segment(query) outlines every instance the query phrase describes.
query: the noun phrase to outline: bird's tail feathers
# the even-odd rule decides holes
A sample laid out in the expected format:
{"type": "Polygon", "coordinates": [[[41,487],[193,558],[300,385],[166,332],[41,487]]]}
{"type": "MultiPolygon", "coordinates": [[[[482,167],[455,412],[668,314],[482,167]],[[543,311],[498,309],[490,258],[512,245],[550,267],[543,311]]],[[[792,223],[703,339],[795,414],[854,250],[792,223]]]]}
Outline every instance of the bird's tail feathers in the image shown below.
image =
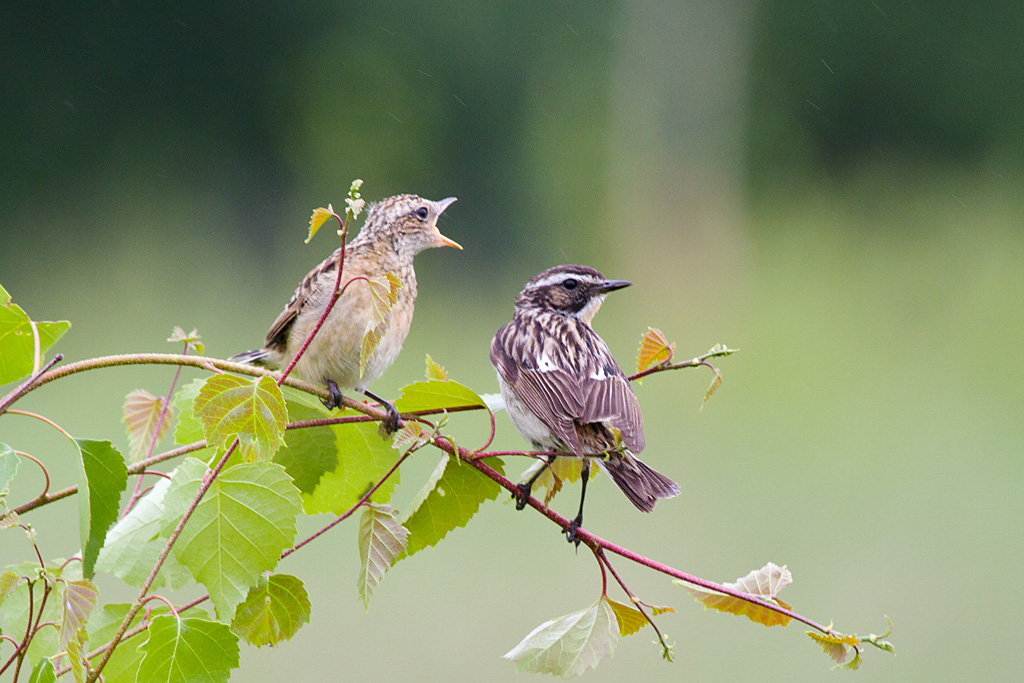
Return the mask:
{"type": "Polygon", "coordinates": [[[627,451],[627,452],[597,461],[618,487],[637,508],[644,512],[652,512],[658,499],[674,497],[680,494],[680,487],[674,481],[652,469],[627,451]]]}
{"type": "Polygon", "coordinates": [[[239,363],[261,366],[266,366],[270,353],[266,348],[260,349],[250,350],[230,357],[226,360],[239,363]]]}

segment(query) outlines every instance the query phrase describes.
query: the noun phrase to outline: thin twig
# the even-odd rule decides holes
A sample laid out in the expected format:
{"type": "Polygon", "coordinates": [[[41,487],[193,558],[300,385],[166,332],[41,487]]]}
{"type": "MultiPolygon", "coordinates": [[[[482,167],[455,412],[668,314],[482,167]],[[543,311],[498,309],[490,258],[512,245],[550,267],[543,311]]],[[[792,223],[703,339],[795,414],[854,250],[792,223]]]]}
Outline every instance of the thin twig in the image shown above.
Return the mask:
{"type": "Polygon", "coordinates": [[[6,409],[28,391],[41,376],[47,372],[57,363],[63,360],[63,354],[58,353],[44,366],[34,373],[20,385],[3,397],[0,401],[0,414],[6,411],[6,409]]]}

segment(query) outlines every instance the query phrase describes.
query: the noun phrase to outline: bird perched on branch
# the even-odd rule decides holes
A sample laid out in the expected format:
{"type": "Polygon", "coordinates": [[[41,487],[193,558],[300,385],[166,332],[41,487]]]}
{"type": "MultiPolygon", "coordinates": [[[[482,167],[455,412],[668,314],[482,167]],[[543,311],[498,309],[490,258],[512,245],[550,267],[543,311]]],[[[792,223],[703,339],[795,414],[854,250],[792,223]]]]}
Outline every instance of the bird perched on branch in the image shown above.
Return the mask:
{"type": "MultiPolygon", "coordinates": [[[[605,279],[599,271],[583,265],[561,265],[545,271],[532,278],[516,298],[513,320],[498,331],[491,343],[490,359],[496,370],[507,412],[516,429],[538,450],[568,452],[582,458],[582,488],[579,512],[566,532],[569,541],[579,544],[575,531],[582,523],[584,501],[591,457],[607,472],[618,487],[639,510],[651,512],[657,500],[680,494],[679,485],[645,465],[633,453],[644,449],[644,433],[638,400],[603,339],[591,328],[591,322],[609,292],[629,286],[631,282],[605,279]]],[[[519,485],[516,508],[523,509],[541,469],[526,482],[519,485]]]]}
{"type": "MultiPolygon", "coordinates": [[[[436,225],[438,218],[457,198],[432,201],[413,195],[398,195],[369,206],[365,223],[360,233],[345,247],[339,291],[344,290],[328,317],[293,369],[294,374],[308,382],[326,384],[331,397],[323,402],[329,407],[342,407],[342,392],[355,390],[380,403],[389,412],[383,426],[389,431],[397,430],[399,416],[394,406],[367,390],[396,359],[410,330],[417,290],[413,258],[424,249],[445,246],[462,249],[459,244],[441,234],[436,225]],[[378,278],[390,272],[399,280],[395,302],[383,318],[382,334],[367,357],[363,338],[381,322],[368,282],[352,281],[358,278],[378,278]]],[[[341,252],[340,248],[304,277],[292,297],[267,333],[264,347],[233,356],[230,360],[259,365],[273,369],[283,369],[290,363],[318,322],[334,291],[341,252]]]]}

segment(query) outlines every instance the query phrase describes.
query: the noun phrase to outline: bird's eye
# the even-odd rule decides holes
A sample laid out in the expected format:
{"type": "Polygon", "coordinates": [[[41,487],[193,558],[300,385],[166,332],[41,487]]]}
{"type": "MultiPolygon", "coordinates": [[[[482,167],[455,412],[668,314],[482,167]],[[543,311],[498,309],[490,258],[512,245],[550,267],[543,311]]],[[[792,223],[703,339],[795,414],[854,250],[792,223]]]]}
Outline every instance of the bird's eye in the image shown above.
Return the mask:
{"type": "Polygon", "coordinates": [[[422,220],[426,220],[428,213],[428,209],[425,207],[420,207],[415,211],[415,215],[419,217],[422,220]]]}
{"type": "Polygon", "coordinates": [[[577,280],[573,278],[568,278],[561,283],[564,289],[571,290],[576,288],[578,284],[577,280]]]}

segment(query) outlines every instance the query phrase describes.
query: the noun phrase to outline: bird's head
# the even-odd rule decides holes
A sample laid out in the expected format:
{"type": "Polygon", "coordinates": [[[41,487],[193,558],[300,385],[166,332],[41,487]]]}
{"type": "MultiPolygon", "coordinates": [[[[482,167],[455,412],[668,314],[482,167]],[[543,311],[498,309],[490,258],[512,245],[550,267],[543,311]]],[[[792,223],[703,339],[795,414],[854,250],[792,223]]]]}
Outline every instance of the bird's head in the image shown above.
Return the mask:
{"type": "Polygon", "coordinates": [[[582,265],[561,265],[549,269],[533,277],[516,298],[516,310],[526,310],[530,309],[552,311],[590,323],[602,304],[607,293],[633,284],[623,280],[607,280],[598,270],[582,265]]]}
{"type": "Polygon", "coordinates": [[[368,209],[366,222],[360,233],[360,238],[390,242],[400,255],[414,256],[425,249],[444,246],[463,249],[458,243],[441,234],[437,227],[437,220],[447,207],[456,201],[455,196],[438,201],[428,200],[415,195],[398,195],[376,202],[368,209]]]}

